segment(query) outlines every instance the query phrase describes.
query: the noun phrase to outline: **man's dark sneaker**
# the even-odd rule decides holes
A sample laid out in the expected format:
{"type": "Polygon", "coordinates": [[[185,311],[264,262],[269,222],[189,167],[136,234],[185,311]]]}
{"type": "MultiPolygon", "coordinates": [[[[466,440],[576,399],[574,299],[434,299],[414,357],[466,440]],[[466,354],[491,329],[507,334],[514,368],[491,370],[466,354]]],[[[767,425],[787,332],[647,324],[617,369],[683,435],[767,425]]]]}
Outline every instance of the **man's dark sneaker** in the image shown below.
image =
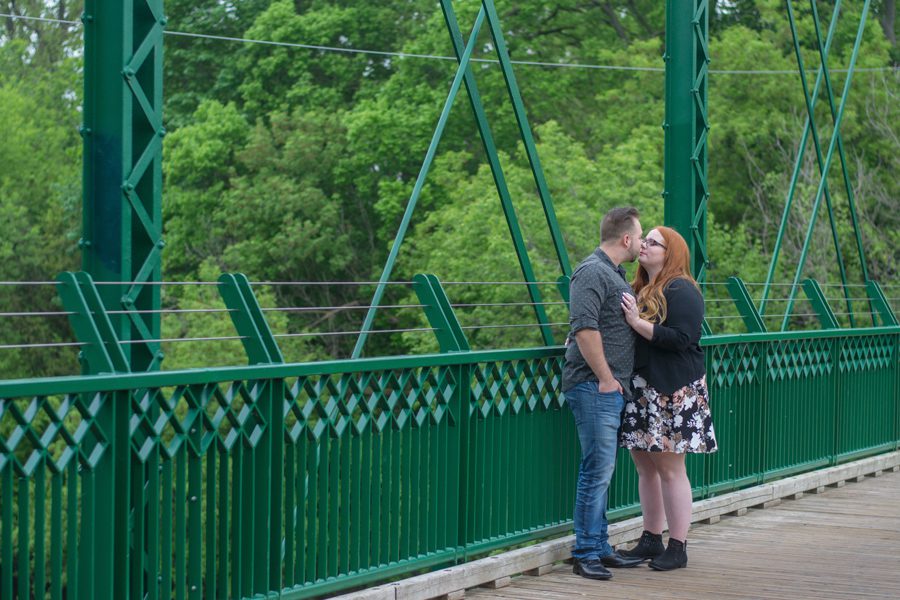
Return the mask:
{"type": "Polygon", "coordinates": [[[599,559],[585,559],[587,560],[574,559],[573,566],[573,573],[589,579],[602,580],[607,580],[612,578],[612,573],[605,568],[599,559]]]}

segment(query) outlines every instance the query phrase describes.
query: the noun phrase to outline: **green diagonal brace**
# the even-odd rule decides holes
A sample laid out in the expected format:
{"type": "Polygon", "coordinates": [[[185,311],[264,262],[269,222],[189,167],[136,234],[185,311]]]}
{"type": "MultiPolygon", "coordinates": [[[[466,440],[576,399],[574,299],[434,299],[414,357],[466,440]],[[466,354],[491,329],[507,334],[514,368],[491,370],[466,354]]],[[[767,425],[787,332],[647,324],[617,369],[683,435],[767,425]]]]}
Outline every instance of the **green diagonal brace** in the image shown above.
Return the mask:
{"type": "MultiPolygon", "coordinates": [[[[850,318],[851,327],[855,325],[847,281],[846,271],[835,219],[831,195],[827,180],[827,173],[822,171],[824,164],[819,136],[814,117],[814,107],[809,95],[803,59],[791,0],[786,0],[786,4],[803,94],[814,145],[814,149],[821,177],[826,180],[824,186],[824,196],[832,234],[841,280],[850,318]]],[[[836,115],[828,71],[825,61],[827,55],[822,53],[822,70],[826,86],[827,95],[832,111],[833,116],[836,115]]],[[[817,44],[822,52],[822,47],[818,21],[818,16],[813,1],[813,14],[817,39],[817,44]]],[[[837,138],[842,167],[844,166],[841,138],[837,138]]],[[[844,167],[845,178],[847,173],[844,167]]]]}
{"type": "Polygon", "coordinates": [[[226,306],[230,311],[231,318],[237,332],[241,337],[250,364],[261,364],[284,363],[283,356],[271,331],[254,294],[245,275],[240,273],[234,274],[225,273],[218,278],[218,290],[226,306]]]}
{"type": "Polygon", "coordinates": [[[96,287],[90,275],[85,272],[63,272],[57,278],[57,290],[66,310],[72,313],[69,317],[70,324],[78,340],[86,345],[82,348],[82,356],[86,363],[85,374],[116,373],[130,373],[129,363],[123,351],[96,287]]]}
{"type": "Polygon", "coordinates": [[[737,277],[729,277],[726,283],[726,287],[733,300],[738,311],[742,318],[747,329],[748,333],[763,333],[767,331],[764,323],[760,315],[756,309],[753,301],[743,281],[737,277]]]}
{"type": "Polygon", "coordinates": [[[424,311],[431,326],[434,330],[442,353],[452,352],[469,351],[470,347],[467,339],[457,319],[439,279],[434,274],[418,274],[413,277],[413,288],[424,307],[424,311]]]}
{"type": "MultiPolygon", "coordinates": [[[[783,212],[771,258],[765,284],[763,288],[759,309],[761,314],[765,314],[772,282],[774,278],[777,265],[780,254],[782,241],[786,232],[789,218],[802,166],[811,128],[811,120],[809,114],[807,114],[789,187],[783,212]]],[[[840,0],[838,0],[835,4],[824,47],[824,56],[828,54],[837,26],[840,9],[840,0]]],[[[818,101],[820,86],[823,80],[824,69],[820,65],[811,98],[813,105],[818,101]]]]}
{"type": "MultiPolygon", "coordinates": [[[[506,181],[490,126],[488,122],[471,66],[467,66],[464,73],[464,79],[470,102],[488,160],[516,254],[524,278],[529,284],[527,288],[537,320],[541,325],[541,334],[546,345],[552,345],[553,341],[549,322],[538,286],[533,283],[536,279],[509,190],[506,181]]],[[[450,0],[441,0],[442,9],[457,59],[461,62],[464,56],[465,44],[450,0]]],[[[546,198],[541,196],[545,206],[545,213],[551,226],[551,234],[556,238],[553,229],[556,222],[548,192],[546,198]]],[[[560,255],[560,243],[555,242],[560,260],[561,269],[565,275],[571,273],[564,247],[560,255]]],[[[537,164],[539,169],[535,173],[536,181],[543,182],[543,177],[535,150],[532,165],[537,164]]],[[[527,139],[523,134],[523,141],[527,148],[533,148],[534,144],[529,132],[527,139]]],[[[527,121],[525,121],[525,131],[527,131],[527,121]]],[[[520,131],[523,124],[519,121],[520,131]]],[[[519,91],[514,86],[517,96],[519,91]]],[[[524,108],[522,114],[524,119],[524,108]]]]}
{"type": "Polygon", "coordinates": [[[428,172],[431,166],[451,110],[457,96],[474,49],[477,37],[484,20],[484,9],[482,8],[479,12],[452,84],[415,183],[414,188],[406,208],[371,303],[364,320],[361,331],[351,355],[352,358],[359,358],[361,354],[374,320],[376,312],[391,274],[420,195],[428,172]]]}
{"type": "MultiPolygon", "coordinates": [[[[852,78],[864,32],[870,4],[870,0],[865,0],[856,37],[850,59],[839,108],[835,120],[834,127],[822,171],[824,173],[828,173],[832,162],[837,140],[840,136],[840,129],[850,89],[852,78]]],[[[796,292],[796,287],[802,274],[820,206],[827,177],[821,176],[813,206],[811,215],[794,279],[791,288],[782,326],[782,331],[786,328],[793,305],[796,292]]]]}
{"type": "Polygon", "coordinates": [[[877,282],[869,280],[866,283],[867,294],[874,311],[877,311],[882,321],[882,326],[896,326],[899,324],[896,316],[890,306],[880,286],[877,282]]]}
{"type": "Polygon", "coordinates": [[[838,329],[840,326],[818,282],[812,279],[807,279],[803,281],[803,289],[807,297],[810,301],[814,310],[817,313],[822,329],[838,329]]]}
{"type": "Polygon", "coordinates": [[[556,253],[562,274],[571,275],[572,271],[563,237],[557,221],[550,193],[538,155],[520,92],[516,80],[498,16],[493,0],[483,0],[482,5],[486,11],[487,19],[494,42],[523,143],[527,154],[556,253]]]}

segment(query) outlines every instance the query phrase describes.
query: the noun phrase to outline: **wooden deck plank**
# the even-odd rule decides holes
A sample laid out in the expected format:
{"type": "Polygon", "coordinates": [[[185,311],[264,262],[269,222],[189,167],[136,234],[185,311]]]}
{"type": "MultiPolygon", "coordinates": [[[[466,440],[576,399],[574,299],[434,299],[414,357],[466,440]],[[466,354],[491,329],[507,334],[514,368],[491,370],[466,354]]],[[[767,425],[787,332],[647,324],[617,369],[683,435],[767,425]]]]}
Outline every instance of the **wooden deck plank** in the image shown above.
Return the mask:
{"type": "Polygon", "coordinates": [[[676,599],[721,598],[730,600],[757,598],[792,600],[802,598],[842,599],[847,598],[900,599],[900,473],[888,472],[878,478],[870,478],[838,488],[827,488],[823,493],[786,501],[777,507],[750,511],[742,517],[724,517],[716,524],[694,526],[688,539],[689,568],[665,573],[654,572],[646,566],[615,570],[613,580],[604,582],[587,580],[572,574],[570,565],[560,564],[543,577],[514,577],[510,586],[496,590],[470,589],[465,598],[483,600],[556,600],[578,598],[646,599],[657,596],[676,599]]]}

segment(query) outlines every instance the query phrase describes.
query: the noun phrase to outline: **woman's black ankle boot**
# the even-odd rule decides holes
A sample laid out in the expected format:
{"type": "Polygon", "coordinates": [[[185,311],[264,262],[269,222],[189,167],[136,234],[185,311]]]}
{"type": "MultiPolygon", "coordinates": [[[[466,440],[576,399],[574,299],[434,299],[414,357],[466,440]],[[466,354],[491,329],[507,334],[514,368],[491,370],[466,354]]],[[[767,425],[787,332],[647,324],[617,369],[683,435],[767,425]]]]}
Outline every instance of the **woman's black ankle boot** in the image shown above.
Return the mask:
{"type": "Polygon", "coordinates": [[[687,563],[686,542],[670,538],[667,547],[663,553],[649,563],[650,568],[660,571],[666,571],[686,567],[687,563]]]}
{"type": "Polygon", "coordinates": [[[629,550],[621,550],[617,552],[622,556],[630,558],[652,559],[662,555],[665,549],[662,542],[662,534],[653,534],[645,529],[637,545],[633,548],[629,550]]]}

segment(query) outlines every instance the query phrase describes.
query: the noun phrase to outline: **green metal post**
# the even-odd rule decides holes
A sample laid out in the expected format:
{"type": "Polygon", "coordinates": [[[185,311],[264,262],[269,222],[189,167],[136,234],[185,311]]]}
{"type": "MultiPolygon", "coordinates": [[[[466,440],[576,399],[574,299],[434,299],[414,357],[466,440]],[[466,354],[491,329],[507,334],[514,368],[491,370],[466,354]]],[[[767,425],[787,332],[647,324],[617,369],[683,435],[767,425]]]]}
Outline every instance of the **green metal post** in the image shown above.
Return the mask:
{"type": "Polygon", "coordinates": [[[737,277],[729,277],[726,283],[726,287],[734,302],[740,314],[749,333],[762,333],[766,332],[766,327],[760,315],[757,311],[750,295],[743,281],[737,277]]]}
{"type": "Polygon", "coordinates": [[[709,193],[707,178],[707,148],[706,143],[709,127],[707,112],[707,80],[709,59],[708,42],[708,0],[678,1],[668,0],[666,15],[666,46],[665,121],[663,125],[665,132],[664,163],[665,189],[663,195],[665,199],[664,220],[667,225],[677,230],[686,240],[690,251],[692,273],[698,281],[704,281],[708,264],[706,212],[709,193]]]}
{"type": "Polygon", "coordinates": [[[122,348],[116,336],[113,325],[102,304],[99,293],[90,276],[83,272],[74,273],[64,272],[58,276],[58,292],[64,307],[73,314],[69,316],[70,325],[78,340],[85,344],[79,356],[84,367],[85,374],[118,373],[129,373],[129,366],[122,348]]]}
{"type": "Polygon", "coordinates": [[[812,279],[807,279],[802,283],[804,291],[819,319],[822,329],[838,329],[840,326],[835,315],[828,302],[818,282],[812,279]]]}
{"type": "Polygon", "coordinates": [[[424,307],[425,314],[435,332],[441,352],[449,352],[470,351],[470,346],[438,278],[432,274],[417,274],[413,279],[413,288],[424,307]]]}
{"type": "MultiPolygon", "coordinates": [[[[887,300],[881,287],[877,282],[871,280],[866,282],[866,290],[872,306],[872,310],[880,316],[882,326],[896,326],[900,323],[887,300]]],[[[872,316],[874,326],[875,318],[875,313],[872,316]]]]}
{"type": "MultiPolygon", "coordinates": [[[[161,195],[162,101],[162,46],[164,19],[161,0],[106,2],[86,0],[83,17],[85,42],[84,146],[82,259],[84,268],[97,282],[119,282],[115,285],[102,285],[101,296],[107,309],[156,310],[160,308],[160,286],[145,283],[160,280],[162,239],[161,195]]],[[[117,337],[122,341],[159,339],[160,317],[159,312],[131,313],[117,316],[114,320],[117,337]]],[[[133,371],[155,370],[162,358],[157,342],[130,344],[125,351],[133,371]]]]}
{"type": "Polygon", "coordinates": [[[231,318],[236,330],[241,337],[250,364],[284,363],[283,356],[271,331],[247,279],[243,273],[220,275],[218,287],[221,296],[230,313],[231,318]]]}

